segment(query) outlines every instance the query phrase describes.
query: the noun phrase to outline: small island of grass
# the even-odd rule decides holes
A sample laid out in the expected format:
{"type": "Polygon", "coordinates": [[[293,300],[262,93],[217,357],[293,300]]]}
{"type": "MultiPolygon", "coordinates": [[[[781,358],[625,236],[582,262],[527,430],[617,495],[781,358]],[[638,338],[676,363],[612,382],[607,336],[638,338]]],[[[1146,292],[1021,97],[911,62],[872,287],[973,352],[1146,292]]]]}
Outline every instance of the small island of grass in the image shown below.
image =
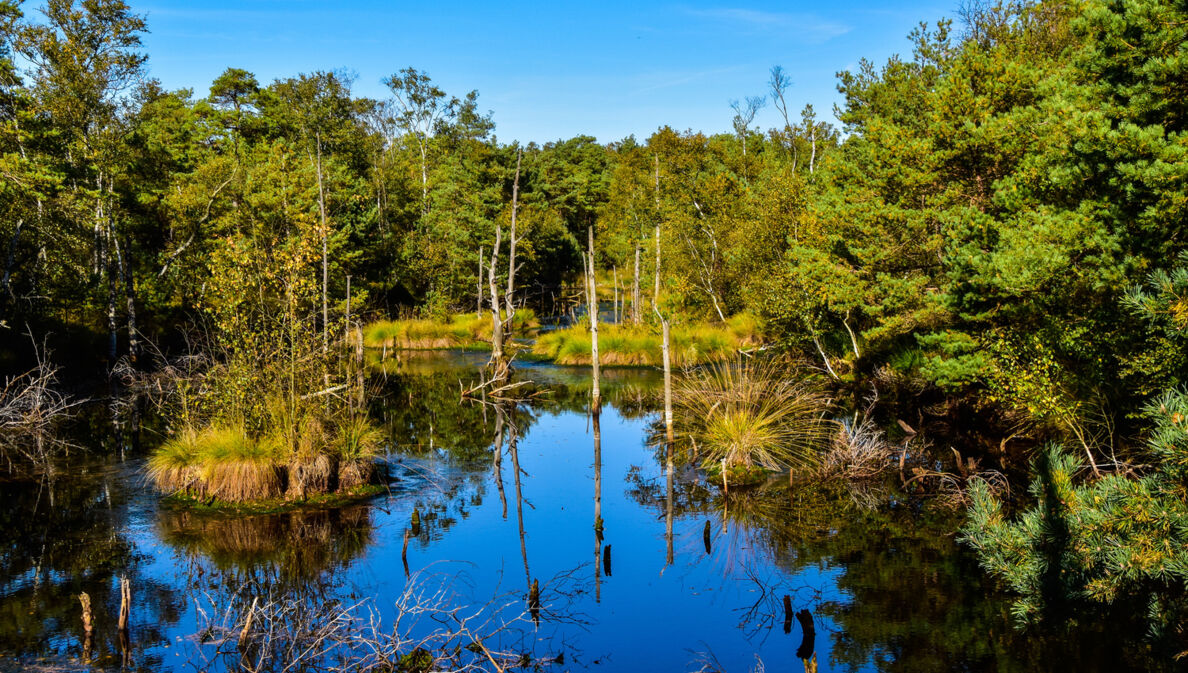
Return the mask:
{"type": "MultiPolygon", "coordinates": [[[[465,313],[452,315],[445,318],[430,318],[381,321],[369,324],[364,329],[364,343],[367,347],[410,350],[463,349],[490,349],[492,336],[491,317],[486,314],[465,313]]],[[[517,310],[512,321],[512,334],[519,336],[529,336],[540,326],[534,311],[522,308],[517,310]]]]}
{"type": "MultiPolygon", "coordinates": [[[[736,356],[739,350],[757,346],[759,342],[757,320],[748,314],[739,314],[722,323],[711,324],[701,323],[673,326],[671,333],[673,366],[680,367],[723,361],[736,356]]],[[[602,366],[660,366],[662,362],[661,334],[658,328],[646,324],[636,325],[624,323],[601,325],[599,333],[599,359],[602,366]]],[[[587,325],[579,325],[542,334],[533,345],[532,354],[538,358],[550,360],[562,365],[591,365],[591,335],[587,325]]]]}
{"type": "Polygon", "coordinates": [[[277,431],[261,434],[249,433],[243,425],[213,424],[202,429],[186,428],[170,439],[149,458],[148,476],[159,489],[174,494],[177,502],[227,505],[250,503],[275,508],[279,500],[303,502],[314,496],[358,494],[368,486],[377,485],[378,473],[375,459],[382,444],[382,434],[364,417],[353,417],[329,426],[311,418],[297,424],[292,432],[277,431]]]}

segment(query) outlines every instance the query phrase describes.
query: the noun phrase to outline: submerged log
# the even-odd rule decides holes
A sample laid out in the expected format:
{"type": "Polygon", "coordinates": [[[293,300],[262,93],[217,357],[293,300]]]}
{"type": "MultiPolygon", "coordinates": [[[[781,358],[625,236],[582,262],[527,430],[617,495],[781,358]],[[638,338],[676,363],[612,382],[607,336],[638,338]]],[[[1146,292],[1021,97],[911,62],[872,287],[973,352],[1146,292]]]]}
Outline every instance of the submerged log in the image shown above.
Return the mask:
{"type": "Polygon", "coordinates": [[[789,634],[791,630],[794,613],[792,606],[790,595],[785,594],[783,598],[784,618],[784,622],[783,626],[785,634],[789,634]]]}
{"type": "Polygon", "coordinates": [[[603,550],[603,568],[605,576],[609,578],[612,574],[611,567],[611,545],[607,544],[603,550]]]}
{"type": "Polygon", "coordinates": [[[712,553],[712,547],[711,543],[712,539],[711,534],[711,524],[709,520],[706,520],[703,531],[703,540],[706,554],[708,555],[712,553]]]}

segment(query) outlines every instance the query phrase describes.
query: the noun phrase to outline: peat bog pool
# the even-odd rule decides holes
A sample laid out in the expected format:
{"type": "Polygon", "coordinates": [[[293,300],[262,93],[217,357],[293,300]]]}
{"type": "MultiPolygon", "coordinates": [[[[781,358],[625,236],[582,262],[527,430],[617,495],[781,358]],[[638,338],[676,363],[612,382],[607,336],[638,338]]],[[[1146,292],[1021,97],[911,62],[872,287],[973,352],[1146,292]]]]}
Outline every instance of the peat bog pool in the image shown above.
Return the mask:
{"type": "MultiPolygon", "coordinates": [[[[371,408],[390,434],[390,493],[341,507],[248,516],[169,509],[143,480],[143,451],[109,423],[83,420],[79,433],[104,460],[75,455],[52,482],[0,482],[0,670],[231,670],[253,663],[218,654],[211,624],[258,598],[298,606],[285,623],[296,629],[300,605],[316,614],[330,606],[359,606],[384,629],[391,628],[400,599],[446,600],[510,623],[487,643],[505,653],[523,653],[524,670],[692,671],[808,670],[814,658],[819,671],[1117,671],[1130,667],[1107,629],[1049,636],[1016,632],[1010,624],[1009,604],[952,538],[960,520],[908,501],[826,485],[789,486],[783,479],[725,496],[691,469],[667,470],[664,451],[654,446],[657,373],[640,368],[604,371],[604,406],[596,422],[587,412],[590,379],[583,369],[528,364],[517,372],[549,392],[513,409],[458,402],[459,381],[475,380],[479,354],[425,354],[387,365],[371,408]],[[90,666],[80,663],[84,645],[78,597],[84,591],[94,600],[95,627],[90,666]],[[128,641],[123,649],[116,632],[121,576],[129,577],[132,595],[128,641]],[[810,611],[816,632],[809,637],[798,620],[785,625],[784,595],[795,611],[810,611]],[[540,587],[540,610],[527,610],[533,581],[540,587]]],[[[160,433],[147,425],[138,434],[148,446],[160,433]]],[[[411,630],[420,633],[441,626],[427,619],[411,630]]]]}

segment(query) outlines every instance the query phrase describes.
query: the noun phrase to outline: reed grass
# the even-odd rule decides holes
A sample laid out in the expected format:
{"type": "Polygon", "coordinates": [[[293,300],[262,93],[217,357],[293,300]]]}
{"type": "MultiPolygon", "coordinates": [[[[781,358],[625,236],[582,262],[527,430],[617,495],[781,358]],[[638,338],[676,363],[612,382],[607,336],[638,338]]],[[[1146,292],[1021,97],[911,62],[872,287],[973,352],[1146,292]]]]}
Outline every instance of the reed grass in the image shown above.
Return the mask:
{"type": "MultiPolygon", "coordinates": [[[[413,319],[375,322],[364,328],[364,342],[367,347],[415,350],[424,350],[462,348],[489,348],[492,337],[491,316],[485,312],[481,316],[471,313],[452,315],[447,320],[427,319],[413,319]]],[[[539,327],[539,322],[531,309],[517,309],[512,322],[512,335],[527,336],[539,327]]]]}
{"type": "Polygon", "coordinates": [[[748,468],[754,466],[774,470],[813,464],[837,429],[825,416],[831,400],[810,380],[791,377],[781,365],[772,360],[748,360],[741,362],[720,362],[688,370],[678,377],[673,389],[674,414],[678,432],[694,440],[705,465],[748,468]]]}
{"type": "MultiPolygon", "coordinates": [[[[704,323],[674,326],[671,332],[671,351],[674,366],[685,367],[733,359],[739,350],[759,344],[759,325],[756,319],[746,314],[741,314],[724,323],[708,324],[704,323]]],[[[662,366],[661,334],[655,328],[645,325],[612,324],[599,327],[600,364],[604,366],[662,366]]],[[[533,346],[533,354],[563,365],[591,365],[591,341],[588,326],[576,325],[565,329],[542,334],[533,346]]]]}

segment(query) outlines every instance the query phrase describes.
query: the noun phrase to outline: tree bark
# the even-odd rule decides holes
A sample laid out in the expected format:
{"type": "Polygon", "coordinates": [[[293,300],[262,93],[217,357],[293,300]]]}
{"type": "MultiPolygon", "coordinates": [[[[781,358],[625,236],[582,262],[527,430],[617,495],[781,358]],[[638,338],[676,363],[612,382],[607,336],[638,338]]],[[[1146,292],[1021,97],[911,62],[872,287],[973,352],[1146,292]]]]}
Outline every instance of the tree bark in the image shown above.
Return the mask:
{"type": "Polygon", "coordinates": [[[477,308],[476,317],[481,318],[482,313],[483,295],[483,284],[482,279],[484,264],[484,251],[483,246],[480,245],[478,256],[477,296],[477,308]]]}
{"type": "Polygon", "coordinates": [[[592,373],[592,413],[599,413],[601,405],[600,378],[600,365],[598,335],[599,316],[595,274],[594,239],[592,224],[588,229],[588,258],[587,287],[591,337],[592,373]]]}
{"type": "Polygon", "coordinates": [[[612,271],[613,277],[613,297],[612,301],[613,315],[613,323],[617,324],[620,320],[619,301],[619,289],[617,275],[617,266],[614,266],[612,271]]]}
{"type": "Polygon", "coordinates": [[[318,202],[321,225],[322,261],[322,319],[323,355],[328,354],[328,332],[329,328],[328,317],[328,229],[323,180],[320,132],[315,134],[316,152],[316,174],[318,186],[318,202]]]}
{"type": "Polygon", "coordinates": [[[658,307],[660,288],[661,256],[661,243],[660,236],[661,232],[660,221],[659,169],[658,155],[654,155],[655,168],[654,171],[654,194],[656,210],[655,239],[655,248],[656,258],[654,282],[654,287],[653,306],[658,307]]]}
{"type": "Polygon", "coordinates": [[[653,306],[658,308],[659,304],[660,284],[661,255],[660,226],[658,222],[655,227],[655,255],[656,259],[655,270],[654,285],[653,306]]]}
{"type": "Polygon", "coordinates": [[[131,239],[125,235],[124,246],[123,281],[127,316],[128,348],[130,361],[135,366],[139,360],[140,348],[136,306],[136,291],[134,274],[132,266],[132,257],[131,239]]]}
{"type": "Polygon", "coordinates": [[[509,243],[508,279],[505,299],[507,307],[507,315],[506,320],[510,329],[515,314],[514,301],[514,281],[516,269],[517,225],[518,197],[522,152],[517,152],[517,162],[513,188],[509,243]]]}
{"type": "Polygon", "coordinates": [[[2,279],[0,279],[0,286],[2,286],[4,293],[12,297],[13,295],[11,288],[11,273],[14,263],[15,253],[15,249],[18,242],[23,225],[23,219],[18,219],[15,225],[14,231],[10,239],[8,247],[5,266],[2,279]]]}
{"type": "Polygon", "coordinates": [[[632,291],[632,322],[636,325],[640,325],[642,318],[642,313],[640,309],[640,269],[641,247],[637,241],[635,246],[634,267],[634,273],[632,291]]]}

